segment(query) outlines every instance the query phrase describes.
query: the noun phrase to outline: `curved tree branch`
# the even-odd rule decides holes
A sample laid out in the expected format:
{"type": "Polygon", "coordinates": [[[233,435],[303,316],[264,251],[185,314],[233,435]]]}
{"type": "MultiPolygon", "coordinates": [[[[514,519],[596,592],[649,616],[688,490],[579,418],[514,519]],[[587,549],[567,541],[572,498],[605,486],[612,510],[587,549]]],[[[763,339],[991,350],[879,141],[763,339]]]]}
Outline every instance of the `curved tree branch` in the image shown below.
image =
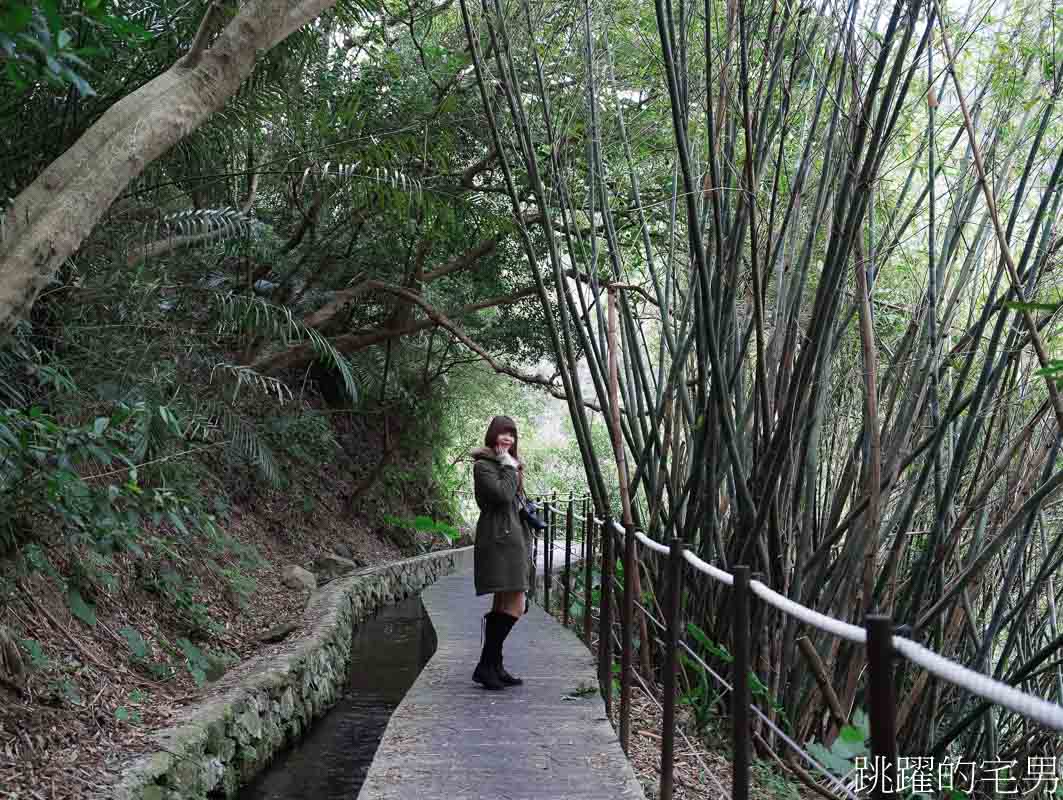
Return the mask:
{"type": "Polygon", "coordinates": [[[258,58],[334,4],[336,0],[250,0],[223,29],[211,46],[188,68],[183,57],[166,71],[110,107],[74,145],[52,163],[15,200],[0,223],[0,334],[11,330],[20,317],[28,313],[42,288],[48,283],[61,263],[75,252],[120,193],[152,163],[223,107],[253,70],[258,58]]]}

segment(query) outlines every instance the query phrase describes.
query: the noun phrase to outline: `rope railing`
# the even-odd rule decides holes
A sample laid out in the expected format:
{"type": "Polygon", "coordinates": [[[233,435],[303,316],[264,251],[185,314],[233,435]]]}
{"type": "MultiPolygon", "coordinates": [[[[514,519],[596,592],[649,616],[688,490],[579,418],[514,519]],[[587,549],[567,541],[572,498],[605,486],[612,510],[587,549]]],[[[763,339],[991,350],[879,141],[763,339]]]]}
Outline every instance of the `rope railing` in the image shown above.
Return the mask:
{"type": "MultiPolygon", "coordinates": [[[[892,635],[891,640],[893,648],[909,660],[940,678],[969,692],[1056,730],[1063,731],[1063,707],[1028,694],[995,679],[977,672],[938,654],[904,636],[892,635]]],[[[750,587],[756,595],[773,607],[797,619],[822,631],[859,644],[867,644],[867,633],[863,628],[817,612],[776,592],[757,580],[750,580],[750,587]]],[[[685,559],[700,571],[728,585],[733,585],[733,576],[684,551],[685,559]]],[[[635,532],[636,539],[657,552],[667,552],[668,548],[650,539],[640,532],[635,532]]]]}
{"type": "Polygon", "coordinates": [[[892,638],[892,647],[910,661],[922,667],[934,675],[996,705],[1004,707],[1022,716],[1036,721],[1057,731],[1063,731],[1063,707],[1024,692],[988,676],[979,673],[934,652],[916,642],[895,634],[892,638]]]}
{"type": "MultiPolygon", "coordinates": [[[[813,756],[798,744],[753,703],[749,703],[749,708],[755,714],[793,751],[821,773],[838,789],[847,796],[856,800],[856,795],[813,756]]],[[[722,677],[693,650],[684,640],[680,639],[678,643],[679,648],[683,649],[691,659],[701,666],[726,692],[732,691],[732,684],[722,677]]],[[[641,611],[646,619],[651,622],[661,631],[666,631],[668,626],[636,600],[635,607],[641,611]]],[[[647,539],[657,552],[669,553],[668,549],[647,539]]],[[[614,576],[613,585],[617,588],[622,588],[622,584],[614,576]]],[[[659,637],[653,636],[654,640],[663,648],[665,644],[659,637]]],[[[632,674],[640,684],[644,684],[637,671],[632,674]]],[[[620,643],[614,632],[613,637],[614,643],[620,643]]]]}
{"type": "MultiPolygon", "coordinates": [[[[661,800],[672,800],[677,652],[683,651],[732,696],[733,800],[744,800],[749,797],[750,712],[793,752],[813,768],[840,797],[855,798],[853,787],[833,774],[751,701],[748,680],[726,682],[680,636],[679,601],[684,561],[694,571],[732,589],[735,635],[732,674],[749,676],[749,616],[748,597],[754,597],[782,613],[831,636],[867,648],[868,704],[873,762],[882,769],[878,783],[884,786],[896,781],[898,759],[894,718],[895,712],[892,659],[899,656],[951,685],[1053,730],[1063,731],[1063,707],[970,669],[894,632],[890,618],[869,614],[864,628],[822,613],[797,602],[750,576],[747,567],[734,566],[730,572],[703,560],[676,539],[670,547],[612,518],[599,518],[586,505],[583,524],[584,592],[584,639],[591,643],[591,620],[598,622],[599,676],[608,713],[611,713],[612,654],[614,642],[622,654],[620,723],[621,743],[626,753],[630,728],[630,693],[633,679],[645,685],[613,630],[612,591],[602,591],[600,612],[595,616],[590,609],[592,564],[601,562],[601,584],[624,594],[620,627],[633,625],[632,614],[636,610],[672,643],[650,635],[664,650],[664,723],[661,742],[661,800]],[[635,596],[613,573],[613,564],[633,549],[613,546],[617,534],[668,560],[668,620],[662,621],[635,596]]],[[[565,513],[556,503],[546,503],[551,519],[543,541],[550,539],[559,516],[572,517],[573,502],[565,513]]],[[[562,581],[551,580],[566,590],[565,612],[568,616],[569,570],[564,571],[562,581]]],[[[810,781],[813,777],[798,770],[801,780],[810,781]]],[[[630,572],[625,562],[625,578],[630,572]]],[[[876,788],[877,796],[887,796],[876,788]]]]}
{"type": "Polygon", "coordinates": [[[866,644],[867,639],[866,631],[858,626],[828,616],[800,604],[776,592],[757,580],[750,580],[750,587],[757,596],[777,609],[805,623],[823,631],[858,644],[866,644]]]}

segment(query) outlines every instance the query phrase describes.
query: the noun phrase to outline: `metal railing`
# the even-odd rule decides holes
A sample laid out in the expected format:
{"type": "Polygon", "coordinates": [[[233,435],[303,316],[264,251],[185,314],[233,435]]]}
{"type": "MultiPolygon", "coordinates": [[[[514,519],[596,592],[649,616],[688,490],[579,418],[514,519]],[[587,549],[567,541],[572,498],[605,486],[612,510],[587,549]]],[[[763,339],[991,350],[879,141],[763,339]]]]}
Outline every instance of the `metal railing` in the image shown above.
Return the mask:
{"type": "MultiPolygon", "coordinates": [[[[953,685],[1055,731],[1063,731],[1063,706],[1052,703],[961,665],[896,632],[889,615],[868,614],[863,627],[825,615],[796,602],[751,577],[748,566],[734,566],[730,573],[698,558],[676,537],[667,546],[628,526],[593,516],[586,499],[582,499],[583,637],[589,646],[592,641],[592,594],[596,549],[600,558],[601,590],[598,619],[598,671],[607,713],[612,716],[612,672],[614,643],[621,647],[619,730],[622,749],[629,752],[631,696],[633,677],[647,688],[632,666],[634,618],[636,608],[664,637],[652,636],[663,649],[665,660],[662,673],[662,710],[660,800],[671,800],[673,793],[677,663],[680,650],[701,665],[731,695],[732,797],[736,800],[748,800],[753,714],[844,797],[856,798],[854,791],[784,732],[750,700],[751,600],[758,600],[807,625],[866,648],[870,750],[877,772],[873,794],[877,799],[893,795],[886,787],[896,786],[898,774],[893,661],[900,657],[953,685]],[[730,684],[719,675],[682,640],[680,615],[684,564],[694,572],[730,588],[733,632],[734,636],[730,684]],[[635,599],[634,592],[636,545],[666,558],[664,622],[635,599]],[[623,591],[619,642],[614,632],[612,594],[606,587],[623,591]],[[617,580],[612,571],[618,559],[623,563],[624,582],[617,580]],[[614,548],[618,535],[624,539],[618,556],[614,548]]],[[[568,625],[571,600],[571,560],[576,498],[560,502],[568,507],[562,512],[556,496],[545,502],[548,526],[542,533],[546,555],[543,606],[550,612],[549,587],[555,581],[563,593],[562,621],[568,625]],[[565,519],[566,563],[559,582],[552,574],[553,543],[560,516],[565,519]]]]}

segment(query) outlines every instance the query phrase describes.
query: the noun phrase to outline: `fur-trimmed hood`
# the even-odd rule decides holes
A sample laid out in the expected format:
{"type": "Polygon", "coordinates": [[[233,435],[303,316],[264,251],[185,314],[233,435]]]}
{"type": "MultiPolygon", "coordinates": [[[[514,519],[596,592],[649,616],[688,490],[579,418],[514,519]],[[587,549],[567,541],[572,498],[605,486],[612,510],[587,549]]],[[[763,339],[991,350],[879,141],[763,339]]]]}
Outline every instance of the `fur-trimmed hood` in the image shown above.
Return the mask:
{"type": "MultiPolygon", "coordinates": [[[[469,455],[472,460],[486,459],[498,462],[499,458],[493,449],[485,447],[477,447],[470,451],[469,455]]],[[[517,461],[519,465],[523,466],[523,461],[518,458],[517,461]]]]}

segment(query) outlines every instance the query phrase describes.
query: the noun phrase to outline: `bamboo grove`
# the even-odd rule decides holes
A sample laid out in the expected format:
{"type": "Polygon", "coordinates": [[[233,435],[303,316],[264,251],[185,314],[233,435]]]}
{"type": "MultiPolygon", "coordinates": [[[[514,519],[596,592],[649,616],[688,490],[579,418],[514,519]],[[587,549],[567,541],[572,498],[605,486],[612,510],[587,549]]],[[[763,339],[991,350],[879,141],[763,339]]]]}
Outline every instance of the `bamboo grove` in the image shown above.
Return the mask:
{"type": "MultiPolygon", "coordinates": [[[[632,501],[621,512],[658,540],[677,534],[703,558],[723,566],[747,563],[777,590],[826,614],[859,623],[867,611],[884,610],[935,651],[1050,700],[1063,700],[1057,603],[1063,544],[1056,501],[1063,477],[1059,451],[1063,408],[1055,386],[1063,126],[1060,117],[1060,19],[1048,3],[947,8],[943,3],[655,0],[652,9],[585,2],[534,7],[525,0],[459,0],[477,83],[524,254],[542,303],[559,311],[545,316],[597,508],[615,517],[589,433],[588,408],[601,409],[617,442],[615,457],[632,501]],[[609,392],[609,296],[616,300],[618,396],[609,392]],[[589,382],[575,367],[585,358],[589,382]]],[[[822,663],[844,716],[863,704],[862,653],[760,607],[754,666],[798,740],[830,740],[839,727],[811,667],[822,663]]],[[[1051,735],[908,668],[898,669],[901,752],[1013,759],[1056,752],[1051,735]]],[[[728,641],[726,592],[694,580],[683,612],[721,642],[728,641]]],[[[640,573],[643,596],[654,594],[653,570],[640,573]]],[[[654,669],[649,645],[640,653],[640,669],[654,669]]]]}

